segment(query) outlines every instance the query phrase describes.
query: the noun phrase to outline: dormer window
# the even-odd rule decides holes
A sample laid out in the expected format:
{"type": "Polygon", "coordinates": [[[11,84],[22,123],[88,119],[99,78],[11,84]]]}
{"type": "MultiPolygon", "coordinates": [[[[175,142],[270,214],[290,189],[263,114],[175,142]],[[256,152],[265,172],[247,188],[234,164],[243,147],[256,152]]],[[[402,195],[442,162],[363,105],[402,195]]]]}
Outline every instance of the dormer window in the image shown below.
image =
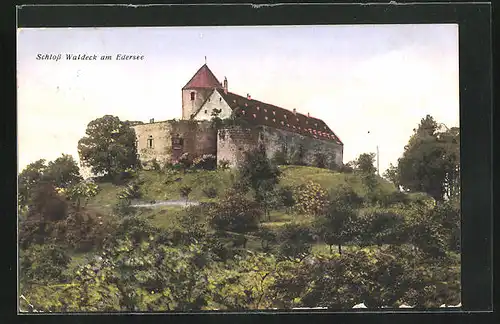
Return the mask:
{"type": "Polygon", "coordinates": [[[266,115],[265,120],[268,120],[268,117],[266,115]]]}
{"type": "Polygon", "coordinates": [[[313,124],[315,125],[315,127],[319,126],[316,124],[318,123],[313,124]]]}
{"type": "Polygon", "coordinates": [[[306,124],[308,124],[308,121],[306,119],[306,124]]]}
{"type": "Polygon", "coordinates": [[[267,109],[265,108],[264,107],[264,112],[267,113],[267,109]]]}
{"type": "Polygon", "coordinates": [[[272,121],[275,122],[276,122],[276,119],[273,118],[272,121]]]}
{"type": "Polygon", "coordinates": [[[277,114],[275,113],[277,112],[273,111],[273,115],[277,114]]]}
{"type": "Polygon", "coordinates": [[[253,117],[256,118],[256,114],[253,114],[253,117]]]}
{"type": "Polygon", "coordinates": [[[299,118],[296,118],[296,121],[299,122],[299,118]]]}
{"type": "Polygon", "coordinates": [[[281,121],[281,124],[284,125],[284,121],[281,121]]]}
{"type": "Polygon", "coordinates": [[[246,108],[248,105],[246,102],[245,104],[246,108]]]}
{"type": "Polygon", "coordinates": [[[257,111],[260,111],[260,107],[258,106],[256,107],[257,111]]]}
{"type": "Polygon", "coordinates": [[[285,113],[284,118],[287,119],[287,115],[285,113]]]}
{"type": "Polygon", "coordinates": [[[194,101],[195,99],[195,92],[191,92],[190,95],[191,101],[194,101]]]}
{"type": "Polygon", "coordinates": [[[242,110],[242,114],[245,115],[246,113],[246,111],[244,110],[242,110]]]}

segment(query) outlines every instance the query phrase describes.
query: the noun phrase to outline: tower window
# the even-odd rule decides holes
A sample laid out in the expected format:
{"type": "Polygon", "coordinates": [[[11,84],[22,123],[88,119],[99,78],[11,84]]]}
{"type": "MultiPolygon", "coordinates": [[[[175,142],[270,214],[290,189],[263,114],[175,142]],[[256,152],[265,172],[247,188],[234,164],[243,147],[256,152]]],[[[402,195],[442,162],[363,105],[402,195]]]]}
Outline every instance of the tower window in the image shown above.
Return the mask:
{"type": "Polygon", "coordinates": [[[195,99],[195,92],[191,92],[190,94],[191,98],[191,101],[194,101],[195,99]]]}
{"type": "Polygon", "coordinates": [[[148,138],[147,143],[147,147],[149,148],[153,148],[153,138],[151,134],[148,138]]]}

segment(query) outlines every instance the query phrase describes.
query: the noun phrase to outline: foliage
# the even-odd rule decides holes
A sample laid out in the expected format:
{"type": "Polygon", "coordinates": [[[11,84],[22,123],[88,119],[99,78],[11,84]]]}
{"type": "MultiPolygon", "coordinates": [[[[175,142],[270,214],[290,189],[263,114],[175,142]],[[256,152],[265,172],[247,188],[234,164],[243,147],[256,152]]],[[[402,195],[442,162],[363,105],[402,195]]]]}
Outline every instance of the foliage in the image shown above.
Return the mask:
{"type": "Polygon", "coordinates": [[[288,165],[289,163],[287,155],[284,149],[280,149],[275,151],[271,160],[274,164],[279,165],[288,165]]]}
{"type": "Polygon", "coordinates": [[[282,227],[278,234],[279,250],[279,254],[283,257],[292,260],[301,260],[308,256],[311,252],[312,246],[311,244],[313,240],[313,234],[309,227],[296,223],[287,224],[282,227]]]}
{"type": "Polygon", "coordinates": [[[126,169],[130,168],[134,168],[138,166],[137,152],[135,131],[127,123],[123,122],[117,117],[109,115],[91,121],[87,126],[86,135],[78,141],[78,149],[80,160],[85,166],[89,166],[94,174],[104,174],[110,177],[114,177],[126,169]]]}
{"type": "Polygon", "coordinates": [[[94,181],[90,180],[86,180],[78,183],[70,187],[66,190],[63,188],[58,188],[58,192],[66,196],[70,201],[74,202],[77,209],[80,209],[81,199],[85,199],[85,207],[89,200],[97,195],[99,191],[99,187],[94,181]]]}
{"type": "Polygon", "coordinates": [[[76,162],[72,156],[66,154],[62,154],[62,156],[53,161],[49,161],[46,171],[46,177],[52,181],[56,187],[63,188],[67,188],[81,181],[80,170],[76,162]]]}
{"type": "Polygon", "coordinates": [[[56,280],[64,280],[63,274],[69,265],[70,259],[65,249],[60,246],[52,244],[45,244],[43,245],[33,245],[26,249],[20,251],[20,259],[19,261],[21,273],[20,279],[23,283],[34,282],[41,284],[56,280]]]}
{"type": "Polygon", "coordinates": [[[318,215],[322,213],[327,204],[327,194],[326,190],[322,188],[319,184],[309,181],[306,184],[296,187],[294,191],[294,197],[295,203],[294,207],[297,213],[305,214],[310,215],[318,215]]]}
{"type": "Polygon", "coordinates": [[[314,159],[313,164],[314,166],[319,168],[323,168],[327,167],[327,160],[326,155],[320,152],[316,152],[314,155],[314,159]]]}
{"type": "Polygon", "coordinates": [[[399,184],[409,191],[416,192],[425,192],[432,196],[435,200],[443,200],[445,196],[450,197],[458,197],[460,190],[460,169],[459,150],[460,146],[459,129],[455,127],[441,132],[438,124],[431,116],[427,115],[421,122],[410,139],[406,147],[402,157],[398,160],[397,180],[399,184]]]}
{"type": "Polygon", "coordinates": [[[296,165],[300,166],[305,164],[304,158],[305,160],[305,149],[303,145],[301,144],[300,144],[295,147],[293,147],[291,156],[290,160],[290,164],[292,165],[296,165]]]}
{"type": "Polygon", "coordinates": [[[183,185],[185,186],[180,187],[180,195],[186,199],[186,203],[189,197],[189,195],[192,191],[192,188],[189,186],[183,185]]]}
{"type": "Polygon", "coordinates": [[[340,200],[330,200],[323,214],[315,219],[315,227],[317,232],[324,242],[330,246],[330,250],[333,245],[337,245],[339,253],[342,254],[342,246],[353,240],[359,232],[357,216],[358,216],[355,210],[348,204],[340,200]]]}
{"type": "Polygon", "coordinates": [[[118,198],[121,199],[137,199],[141,197],[140,186],[140,185],[139,181],[132,181],[118,194],[118,198]]]}
{"type": "Polygon", "coordinates": [[[274,198],[274,189],[279,182],[279,178],[281,173],[277,166],[268,159],[264,150],[260,149],[255,150],[244,153],[244,159],[239,168],[241,186],[247,186],[253,189],[253,192],[256,200],[263,208],[266,215],[268,211],[270,203],[274,198]]]}
{"type": "Polygon", "coordinates": [[[224,230],[242,233],[257,230],[259,225],[259,221],[261,216],[261,212],[258,204],[246,198],[242,193],[236,192],[230,192],[223,197],[216,205],[208,211],[210,223],[212,227],[218,230],[224,230]]]}
{"type": "Polygon", "coordinates": [[[225,170],[229,169],[230,162],[227,160],[223,159],[221,160],[220,160],[218,164],[218,168],[222,170],[225,170]]]}
{"type": "Polygon", "coordinates": [[[207,198],[213,198],[217,197],[218,192],[216,187],[212,186],[202,189],[204,194],[207,198]]]}
{"type": "Polygon", "coordinates": [[[217,159],[215,155],[209,154],[204,154],[203,156],[195,158],[193,161],[193,165],[192,166],[197,169],[209,170],[213,170],[216,169],[217,163],[217,159]]]}

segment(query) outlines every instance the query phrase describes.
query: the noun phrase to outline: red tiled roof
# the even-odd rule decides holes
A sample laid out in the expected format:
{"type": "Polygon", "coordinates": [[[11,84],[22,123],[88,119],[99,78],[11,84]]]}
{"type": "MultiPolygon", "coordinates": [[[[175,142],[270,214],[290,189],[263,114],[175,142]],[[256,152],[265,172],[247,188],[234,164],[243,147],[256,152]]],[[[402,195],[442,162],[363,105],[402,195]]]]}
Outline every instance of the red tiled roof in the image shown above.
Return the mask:
{"type": "Polygon", "coordinates": [[[327,126],[325,122],[319,119],[290,111],[286,109],[235,94],[230,92],[226,93],[223,90],[219,89],[217,90],[235,113],[240,117],[254,124],[262,125],[292,132],[307,136],[325,140],[329,140],[337,143],[343,145],[341,141],[331,129],[327,126]]]}
{"type": "Polygon", "coordinates": [[[182,89],[185,90],[185,89],[208,88],[222,88],[221,84],[205,63],[195,74],[182,89]]]}

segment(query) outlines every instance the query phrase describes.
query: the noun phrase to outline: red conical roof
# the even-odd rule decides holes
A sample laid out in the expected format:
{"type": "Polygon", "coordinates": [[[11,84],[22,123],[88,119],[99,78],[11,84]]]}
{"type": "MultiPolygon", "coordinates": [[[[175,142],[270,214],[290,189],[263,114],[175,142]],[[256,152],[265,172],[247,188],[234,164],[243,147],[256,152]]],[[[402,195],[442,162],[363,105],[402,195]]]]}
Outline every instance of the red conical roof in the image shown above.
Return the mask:
{"type": "Polygon", "coordinates": [[[212,89],[215,88],[222,88],[221,84],[205,63],[195,74],[183,88],[183,89],[204,88],[208,88],[212,89]]]}

